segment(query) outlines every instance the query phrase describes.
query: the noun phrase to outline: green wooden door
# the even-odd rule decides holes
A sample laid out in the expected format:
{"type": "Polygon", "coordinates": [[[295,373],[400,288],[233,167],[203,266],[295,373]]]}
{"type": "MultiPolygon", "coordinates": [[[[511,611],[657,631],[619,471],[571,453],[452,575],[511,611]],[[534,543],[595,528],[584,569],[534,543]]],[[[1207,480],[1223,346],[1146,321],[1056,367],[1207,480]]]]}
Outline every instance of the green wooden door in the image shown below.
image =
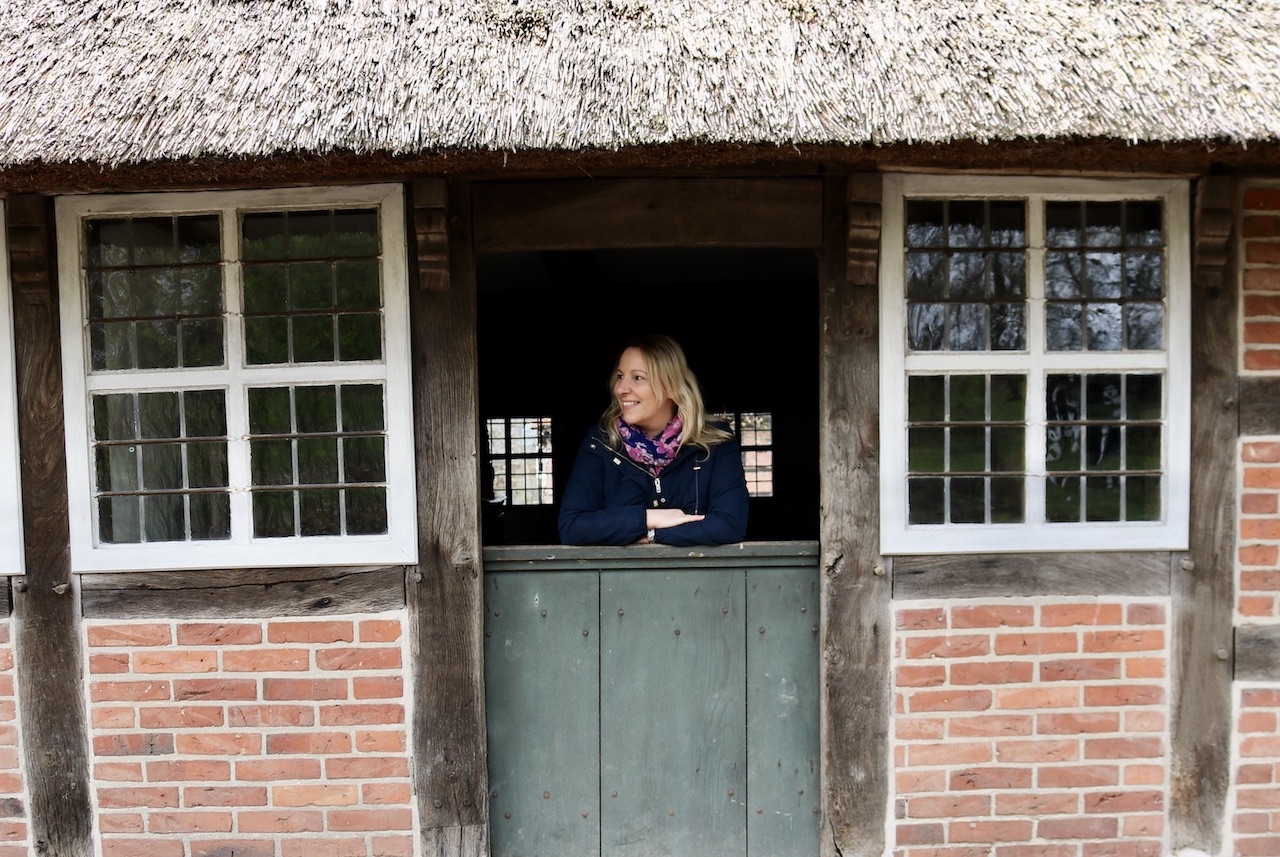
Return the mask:
{"type": "Polygon", "coordinates": [[[491,848],[495,857],[774,857],[818,854],[818,585],[815,546],[810,543],[763,543],[690,552],[663,548],[557,549],[553,558],[528,549],[486,550],[485,672],[489,747],[491,848]]]}

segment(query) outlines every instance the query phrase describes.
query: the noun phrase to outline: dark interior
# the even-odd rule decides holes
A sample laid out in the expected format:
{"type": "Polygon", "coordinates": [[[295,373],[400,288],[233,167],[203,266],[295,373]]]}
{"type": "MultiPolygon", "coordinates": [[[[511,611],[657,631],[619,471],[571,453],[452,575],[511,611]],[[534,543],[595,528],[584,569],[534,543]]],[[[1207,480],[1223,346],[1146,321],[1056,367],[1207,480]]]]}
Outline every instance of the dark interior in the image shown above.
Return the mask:
{"type": "MultiPolygon", "coordinates": [[[[629,336],[651,332],[667,333],[680,341],[700,382],[710,412],[767,412],[773,414],[773,496],[751,498],[748,540],[794,540],[818,537],[818,297],[817,256],[811,249],[661,249],[490,253],[477,256],[480,417],[551,416],[554,496],[558,500],[583,435],[607,406],[613,363],[629,336]]],[[[556,506],[485,504],[483,538],[487,545],[557,544],[556,506]]]]}

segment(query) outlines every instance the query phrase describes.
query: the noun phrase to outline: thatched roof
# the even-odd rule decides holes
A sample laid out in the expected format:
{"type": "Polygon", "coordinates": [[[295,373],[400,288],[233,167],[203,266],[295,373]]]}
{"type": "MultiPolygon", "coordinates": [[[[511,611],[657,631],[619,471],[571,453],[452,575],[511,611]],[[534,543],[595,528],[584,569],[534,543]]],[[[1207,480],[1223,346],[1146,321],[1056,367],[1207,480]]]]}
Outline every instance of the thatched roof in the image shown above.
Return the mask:
{"type": "Polygon", "coordinates": [[[170,159],[255,157],[286,153],[411,155],[444,150],[570,150],[688,143],[867,144],[1081,138],[1159,142],[1215,141],[1242,144],[1280,139],[1280,0],[554,0],[12,0],[0,10],[0,166],[89,162],[107,166],[170,159]]]}

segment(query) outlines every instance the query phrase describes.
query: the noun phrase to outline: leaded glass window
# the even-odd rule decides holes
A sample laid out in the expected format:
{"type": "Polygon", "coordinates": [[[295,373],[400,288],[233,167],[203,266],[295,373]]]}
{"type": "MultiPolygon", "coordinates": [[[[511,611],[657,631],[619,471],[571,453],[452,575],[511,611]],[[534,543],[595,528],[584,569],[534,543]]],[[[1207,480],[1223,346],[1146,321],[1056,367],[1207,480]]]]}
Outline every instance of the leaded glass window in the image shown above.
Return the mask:
{"type": "Polygon", "coordinates": [[[1096,548],[1180,547],[1186,539],[1189,426],[1187,205],[1185,183],[895,176],[888,180],[882,251],[882,535],[886,552],[1065,549],[1080,546],[1081,530],[1088,530],[1096,548]]]}

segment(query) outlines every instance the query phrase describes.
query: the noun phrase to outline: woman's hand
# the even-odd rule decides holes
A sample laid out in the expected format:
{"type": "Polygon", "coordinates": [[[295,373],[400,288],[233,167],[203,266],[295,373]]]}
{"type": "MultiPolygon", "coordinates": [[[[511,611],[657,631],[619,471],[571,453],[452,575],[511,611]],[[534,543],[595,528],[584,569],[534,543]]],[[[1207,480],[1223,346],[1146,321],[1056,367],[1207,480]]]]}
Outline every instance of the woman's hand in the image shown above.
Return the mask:
{"type": "Polygon", "coordinates": [[[661,529],[675,527],[686,523],[704,520],[705,515],[700,514],[688,514],[679,509],[647,509],[646,514],[646,527],[654,529],[661,529]]]}

